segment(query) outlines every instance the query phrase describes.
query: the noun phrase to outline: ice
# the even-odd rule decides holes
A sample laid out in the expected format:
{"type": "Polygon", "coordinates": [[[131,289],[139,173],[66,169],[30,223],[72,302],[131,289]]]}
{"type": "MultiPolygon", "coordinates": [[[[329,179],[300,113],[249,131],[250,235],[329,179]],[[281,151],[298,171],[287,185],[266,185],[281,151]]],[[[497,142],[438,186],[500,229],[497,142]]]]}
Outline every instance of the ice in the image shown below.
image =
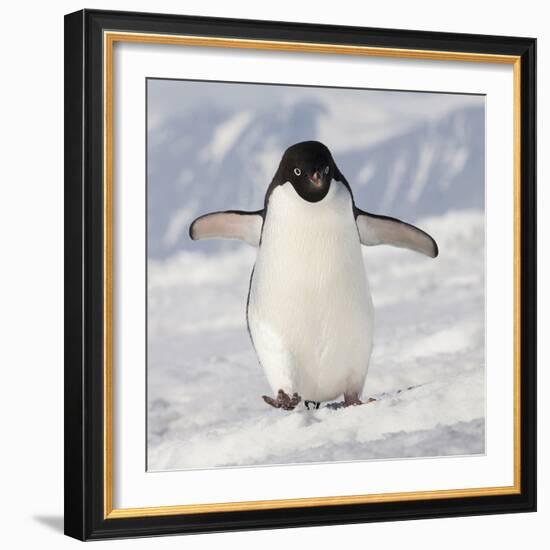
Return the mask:
{"type": "Polygon", "coordinates": [[[441,254],[435,260],[401,249],[386,247],[363,247],[376,313],[374,351],[362,398],[375,397],[375,402],[356,407],[333,409],[306,410],[303,404],[289,413],[266,406],[260,395],[272,394],[249,340],[244,317],[250,274],[254,263],[255,249],[244,244],[208,254],[201,251],[201,242],[165,259],[149,259],[148,298],[148,469],[157,470],[441,456],[479,454],[485,451],[484,298],[485,267],[484,216],[481,210],[461,210],[416,221],[437,240],[441,254]]]}

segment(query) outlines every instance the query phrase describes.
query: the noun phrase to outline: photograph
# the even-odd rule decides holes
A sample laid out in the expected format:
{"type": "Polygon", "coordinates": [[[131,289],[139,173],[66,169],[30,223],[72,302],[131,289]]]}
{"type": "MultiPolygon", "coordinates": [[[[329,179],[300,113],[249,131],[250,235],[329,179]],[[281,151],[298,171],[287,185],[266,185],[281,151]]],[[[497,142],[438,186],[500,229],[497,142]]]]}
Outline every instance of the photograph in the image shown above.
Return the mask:
{"type": "Polygon", "coordinates": [[[85,9],[64,16],[64,229],[65,235],[64,532],[78,541],[399,521],[535,511],[537,505],[536,244],[536,39],[515,34],[461,33],[451,29],[416,30],[411,26],[354,26],[296,21],[85,9]]]}
{"type": "Polygon", "coordinates": [[[160,471],[485,455],[486,449],[485,275],[485,215],[486,99],[484,95],[405,90],[314,86],[161,78],[146,78],[146,318],[147,472],[160,471]]]}

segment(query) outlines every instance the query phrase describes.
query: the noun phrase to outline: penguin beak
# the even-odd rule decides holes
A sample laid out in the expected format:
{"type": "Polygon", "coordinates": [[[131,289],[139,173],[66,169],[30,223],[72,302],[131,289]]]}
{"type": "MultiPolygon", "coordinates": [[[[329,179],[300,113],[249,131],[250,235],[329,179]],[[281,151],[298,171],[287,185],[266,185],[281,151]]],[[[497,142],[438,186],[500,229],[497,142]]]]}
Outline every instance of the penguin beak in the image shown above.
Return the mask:
{"type": "Polygon", "coordinates": [[[316,187],[319,188],[322,186],[323,182],[322,176],[320,172],[319,171],[315,171],[309,178],[310,182],[316,187]]]}

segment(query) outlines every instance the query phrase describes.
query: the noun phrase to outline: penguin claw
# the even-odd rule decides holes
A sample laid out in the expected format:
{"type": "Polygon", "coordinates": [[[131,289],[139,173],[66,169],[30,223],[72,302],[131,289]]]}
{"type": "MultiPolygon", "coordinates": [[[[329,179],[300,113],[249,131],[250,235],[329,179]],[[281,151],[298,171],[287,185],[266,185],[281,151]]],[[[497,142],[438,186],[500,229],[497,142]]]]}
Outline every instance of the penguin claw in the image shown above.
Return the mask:
{"type": "MultiPolygon", "coordinates": [[[[360,399],[358,393],[356,392],[351,392],[349,393],[345,393],[344,396],[344,407],[361,405],[365,403],[360,399]]],[[[374,398],[370,398],[365,402],[369,403],[376,400],[374,398]]]]}
{"type": "Polygon", "coordinates": [[[326,407],[332,410],[337,410],[349,407],[350,406],[355,406],[369,404],[378,400],[374,398],[370,397],[365,401],[361,401],[352,403],[351,401],[347,403],[344,401],[328,403],[326,407]]]}
{"type": "Polygon", "coordinates": [[[277,398],[273,398],[269,396],[263,395],[262,398],[266,403],[275,408],[280,408],[284,410],[292,410],[301,402],[301,398],[295,391],[291,396],[289,395],[281,389],[277,393],[277,398]]]}
{"type": "Polygon", "coordinates": [[[280,408],[280,403],[276,400],[271,397],[266,395],[262,395],[262,398],[264,401],[265,402],[273,407],[278,408],[280,408]]]}

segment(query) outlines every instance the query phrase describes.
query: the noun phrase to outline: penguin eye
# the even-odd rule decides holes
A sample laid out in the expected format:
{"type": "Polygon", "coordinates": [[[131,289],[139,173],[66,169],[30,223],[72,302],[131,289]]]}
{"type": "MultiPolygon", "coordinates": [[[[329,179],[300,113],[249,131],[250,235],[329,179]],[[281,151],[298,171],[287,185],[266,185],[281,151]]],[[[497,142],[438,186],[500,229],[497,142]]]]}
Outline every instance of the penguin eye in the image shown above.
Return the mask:
{"type": "Polygon", "coordinates": [[[299,168],[295,168],[294,170],[294,174],[297,176],[300,176],[301,174],[301,170],[299,168]]]}
{"type": "Polygon", "coordinates": [[[327,173],[328,175],[329,170],[329,166],[326,166],[324,171],[326,175],[327,173]]]}

